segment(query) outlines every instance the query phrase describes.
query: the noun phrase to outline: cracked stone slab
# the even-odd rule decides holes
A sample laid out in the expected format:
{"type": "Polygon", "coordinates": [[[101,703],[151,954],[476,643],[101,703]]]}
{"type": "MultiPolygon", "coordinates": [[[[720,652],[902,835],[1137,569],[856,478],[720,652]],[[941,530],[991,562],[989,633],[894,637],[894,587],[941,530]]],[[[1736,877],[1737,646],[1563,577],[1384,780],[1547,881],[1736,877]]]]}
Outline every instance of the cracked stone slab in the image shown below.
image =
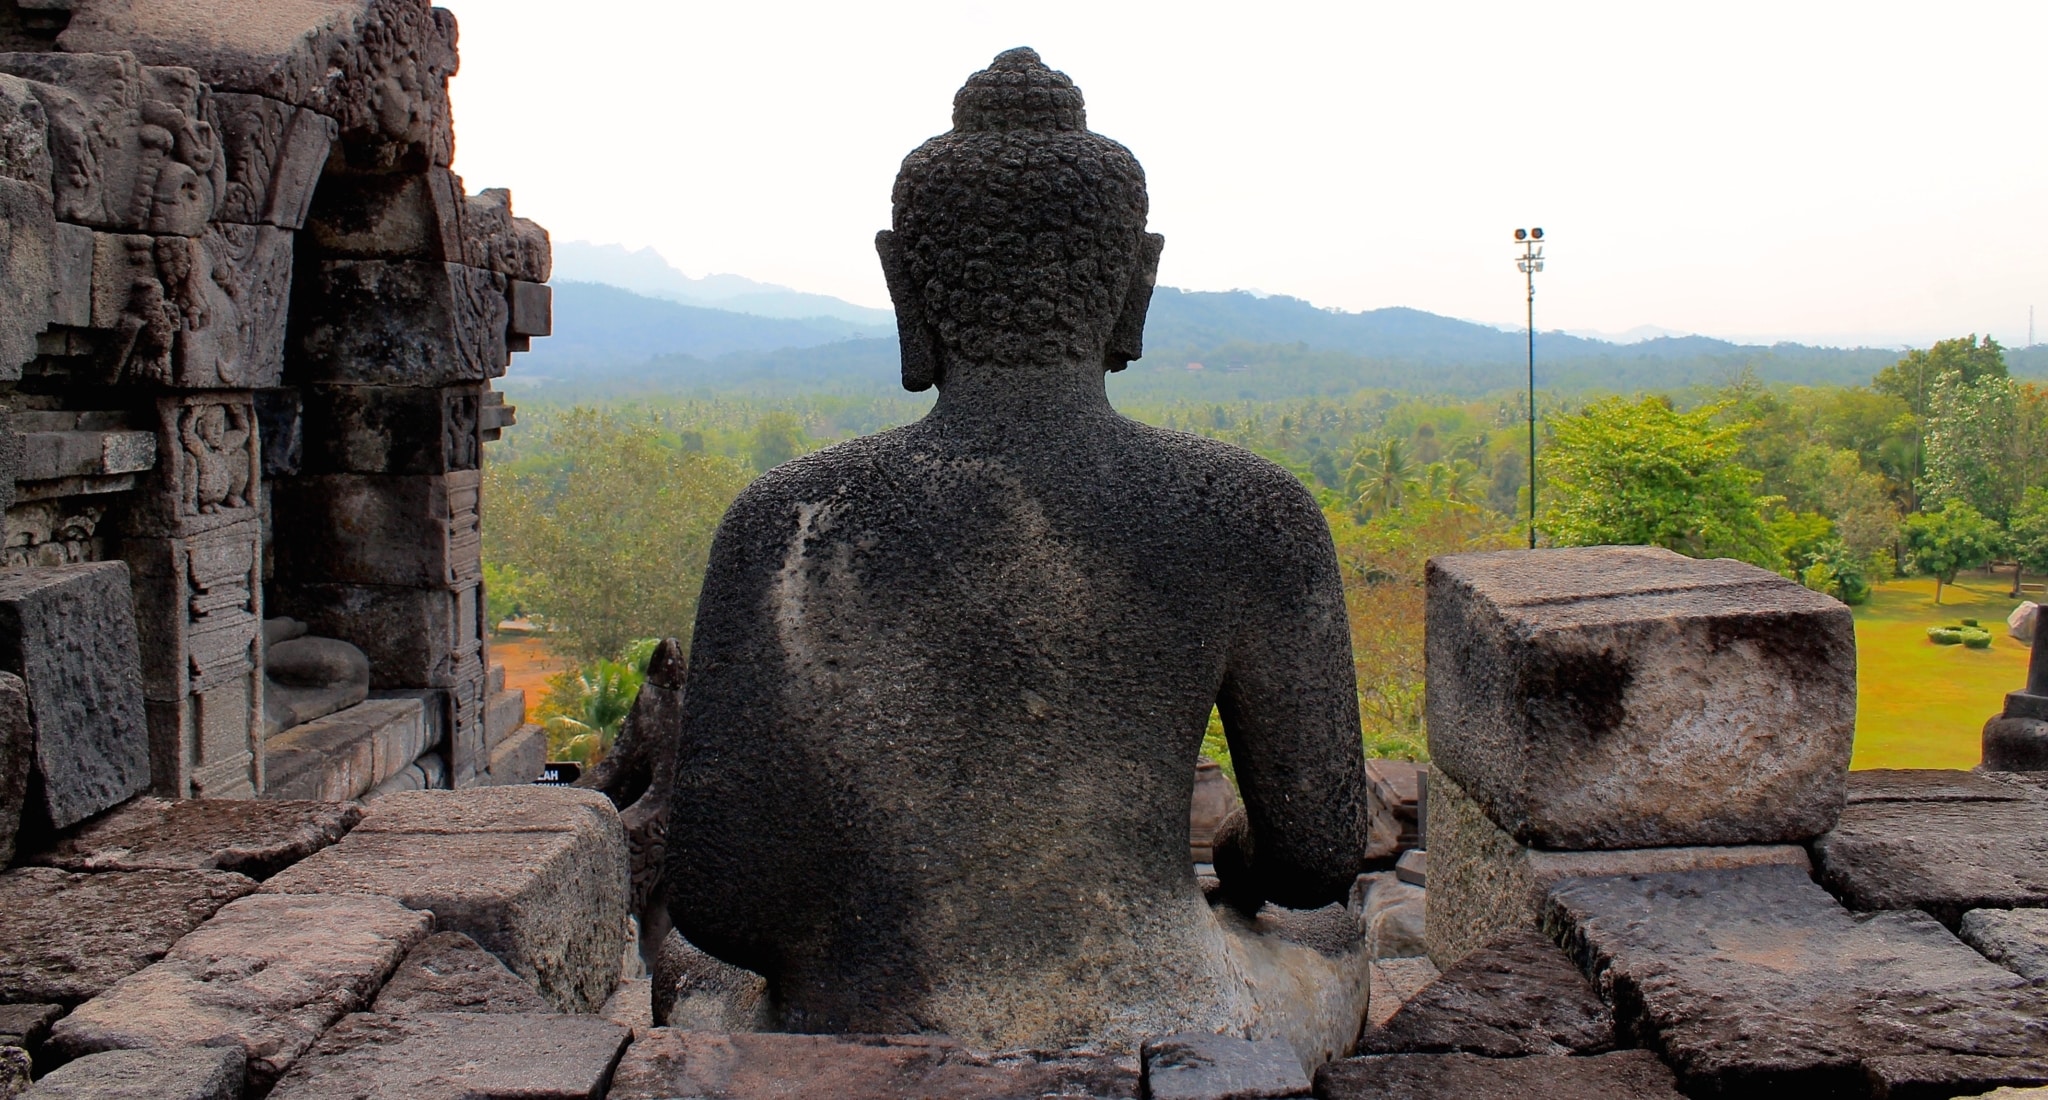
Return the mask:
{"type": "Polygon", "coordinates": [[[235,1046],[246,1052],[251,1089],[266,1090],[336,1019],[365,1007],[408,950],[426,936],[431,915],[404,908],[390,899],[364,896],[255,895],[239,899],[173,947],[161,961],[126,977],[55,1025],[49,1045],[70,1058],[105,1050],[146,1047],[235,1046]]]}
{"type": "Polygon", "coordinates": [[[2048,906],[2048,801],[2029,798],[2015,801],[1931,802],[1869,802],[1847,808],[1835,828],[1812,843],[1821,882],[1853,910],[1922,909],[1954,929],[1967,910],[2048,906]]]}
{"type": "Polygon", "coordinates": [[[638,1036],[619,1063],[608,1100],[779,1100],[816,1097],[820,1100],[897,1100],[902,1097],[943,1097],[947,1100],[1011,1100],[1016,1097],[1054,1096],[1067,1100],[1134,1100],[1140,1094],[1137,1060],[1083,1052],[1060,1055],[981,1056],[950,1040],[936,1037],[701,1032],[657,1027],[638,1036]]]}
{"type": "Polygon", "coordinates": [[[2023,909],[2019,910],[1975,910],[1965,913],[1960,922],[1959,937],[1987,958],[2030,980],[2048,980],[2048,910],[2023,909]]]}
{"type": "Polygon", "coordinates": [[[96,996],[121,979],[156,962],[178,941],[225,905],[255,890],[258,884],[242,875],[217,871],[142,871],[86,875],[33,866],[0,874],[0,1001],[15,1003],[41,1002],[73,1005],[96,996]]]}
{"type": "Polygon", "coordinates": [[[404,1015],[354,1014],[339,1022],[280,1080],[271,1100],[455,1100],[600,1100],[621,1053],[631,1038],[630,1030],[595,1015],[456,1013],[404,1015]]]}
{"type": "Polygon", "coordinates": [[[436,1012],[545,1013],[550,1010],[539,994],[469,936],[459,932],[434,933],[412,949],[379,994],[370,1011],[385,1015],[411,1015],[436,1012]]]}
{"type": "Polygon", "coordinates": [[[67,832],[51,848],[28,857],[30,862],[72,871],[225,870],[263,879],[339,840],[362,818],[362,806],[352,802],[264,801],[237,799],[171,800],[145,796],[67,832]]]}
{"type": "Polygon", "coordinates": [[[65,1013],[64,1006],[52,1004],[0,1004],[0,1046],[15,1046],[31,1049],[38,1047],[47,1036],[51,1025],[65,1013]]]}
{"type": "Polygon", "coordinates": [[[1597,1054],[1616,1048],[1613,1015],[1569,957],[1554,944],[1533,931],[1508,932],[1461,960],[1409,998],[1382,1027],[1362,1032],[1357,1053],[1470,1053],[1493,1057],[1597,1054]]]}
{"type": "Polygon", "coordinates": [[[1681,1100],[1671,1072],[1649,1051],[1631,1050],[1586,1057],[1545,1057],[1489,1058],[1468,1054],[1403,1054],[1360,1057],[1326,1064],[1316,1074],[1316,1097],[1327,1100],[1532,1100],[1681,1100]]]}
{"type": "Polygon", "coordinates": [[[1184,1033],[1143,1042],[1140,1053],[1144,1095],[1150,1100],[1258,1100],[1309,1096],[1310,1084],[1293,1049],[1282,1040],[1257,1040],[1205,1033],[1184,1033]]]}
{"type": "Polygon", "coordinates": [[[241,1050],[233,1047],[184,1047],[114,1050],[83,1057],[51,1071],[26,1094],[25,1100],[165,1100],[240,1100],[245,1080],[245,1060],[241,1050]]]}
{"type": "Polygon", "coordinates": [[[1982,958],[1922,911],[1852,914],[1795,868],[1758,868],[1574,880],[1552,888],[1545,908],[1544,929],[1565,946],[1615,1009],[1620,1038],[1659,1051],[1693,1095],[1759,1096],[1865,1095],[1881,1065],[1906,1066],[1912,1079],[1972,1083],[1987,1088],[2008,1082],[2014,1066],[2048,1058],[2048,998],[2017,975],[1982,958]]]}

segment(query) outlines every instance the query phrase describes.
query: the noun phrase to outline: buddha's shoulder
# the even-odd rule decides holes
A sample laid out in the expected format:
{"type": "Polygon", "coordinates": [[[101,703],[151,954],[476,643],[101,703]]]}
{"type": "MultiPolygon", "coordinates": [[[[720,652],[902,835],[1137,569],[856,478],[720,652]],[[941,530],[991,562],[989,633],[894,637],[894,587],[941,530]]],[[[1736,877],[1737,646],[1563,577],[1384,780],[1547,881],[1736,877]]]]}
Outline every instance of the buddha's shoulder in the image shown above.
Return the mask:
{"type": "Polygon", "coordinates": [[[1194,484],[1248,504],[1263,502],[1292,509],[1316,510],[1314,496],[1295,474],[1276,463],[1239,446],[1219,440],[1134,422],[1131,431],[1132,451],[1144,453],[1183,484],[1194,484]]]}

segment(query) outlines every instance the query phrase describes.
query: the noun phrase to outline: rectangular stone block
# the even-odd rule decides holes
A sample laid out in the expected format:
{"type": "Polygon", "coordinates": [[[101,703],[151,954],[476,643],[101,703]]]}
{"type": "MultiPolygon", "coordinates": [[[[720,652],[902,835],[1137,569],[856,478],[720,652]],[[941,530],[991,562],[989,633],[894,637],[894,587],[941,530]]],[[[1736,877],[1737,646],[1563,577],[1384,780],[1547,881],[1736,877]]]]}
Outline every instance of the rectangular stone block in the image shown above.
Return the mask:
{"type": "Polygon", "coordinates": [[[1502,934],[1538,927],[1544,893],[1563,881],[1579,878],[1782,864],[1805,872],[1810,866],[1806,849],[1793,845],[1697,846],[1577,852],[1540,850],[1522,844],[1495,823],[1441,771],[1432,773],[1428,786],[1430,832],[1429,887],[1425,892],[1425,935],[1429,956],[1438,967],[1446,969],[1502,934]]]}
{"type": "Polygon", "coordinates": [[[364,1097],[410,1100],[459,1097],[465,1100],[600,1100],[632,1031],[605,1019],[584,1015],[464,1013],[393,1016],[358,1014],[341,1021],[279,1084],[273,1100],[354,1100],[364,1097]]]}
{"type": "Polygon", "coordinates": [[[267,799],[294,799],[333,802],[357,799],[407,767],[432,745],[420,701],[412,699],[371,700],[287,730],[266,742],[267,785],[263,795],[267,799]]]}
{"type": "Polygon", "coordinates": [[[1548,1100],[1681,1100],[1670,1071],[1647,1051],[1630,1050],[1589,1057],[1531,1057],[1498,1059],[1466,1054],[1421,1054],[1369,1056],[1328,1063],[1316,1073],[1316,1095],[1324,1100],[1379,1100],[1383,1098],[1457,1098],[1461,1100],[1527,1100],[1538,1096],[1548,1100]]]}
{"type": "Polygon", "coordinates": [[[473,385],[440,388],[334,385],[303,386],[304,424],[303,470],[309,474],[373,474],[436,475],[475,470],[479,468],[481,388],[473,385]]]}
{"type": "Polygon", "coordinates": [[[1258,1100],[1309,1096],[1311,1086],[1293,1049],[1283,1039],[1251,1040],[1234,1036],[1199,1033],[1184,1033],[1145,1041],[1141,1046],[1142,1093],[1149,1100],[1258,1100]]]}
{"type": "Polygon", "coordinates": [[[403,792],[380,798],[349,837],[270,879],[263,889],[272,893],[377,894],[434,914],[436,930],[465,932],[531,984],[558,1010],[589,1013],[600,1009],[619,980],[627,890],[627,856],[623,829],[609,801],[592,791],[526,786],[476,790],[403,792]]]}
{"type": "Polygon", "coordinates": [[[464,263],[463,222],[465,191],[460,177],[442,167],[421,172],[338,174],[323,185],[314,200],[306,227],[307,238],[325,255],[358,259],[419,260],[464,263]]]}
{"type": "Polygon", "coordinates": [[[41,811],[53,827],[64,828],[115,805],[147,788],[150,780],[149,735],[144,707],[135,618],[127,567],[119,562],[0,571],[0,669],[22,677],[36,740],[35,759],[42,795],[41,811]]]}
{"type": "Polygon", "coordinates": [[[490,750],[487,784],[497,786],[533,783],[539,778],[547,763],[547,740],[544,728],[534,723],[521,726],[490,750]]]}
{"type": "Polygon", "coordinates": [[[159,960],[177,942],[226,904],[256,890],[257,883],[241,875],[218,871],[146,871],[82,874],[28,866],[0,874],[0,1002],[76,1004],[99,995],[117,981],[159,960]]]}
{"type": "Polygon", "coordinates": [[[488,696],[485,715],[486,743],[495,747],[525,724],[526,710],[524,690],[500,690],[488,696]]]}
{"type": "Polygon", "coordinates": [[[238,1048],[203,1048],[114,1050],[90,1055],[62,1066],[46,1075],[27,1095],[30,1100],[134,1100],[143,1096],[155,1100],[241,1100],[246,1077],[246,1058],[238,1048]]]}
{"type": "Polygon", "coordinates": [[[832,1097],[841,1100],[895,1100],[902,1097],[942,1097],[948,1100],[1011,1100],[1018,1097],[1058,1097],[1064,1100],[1133,1100],[1140,1095],[1136,1060],[1088,1052],[1053,1055],[1021,1053],[999,1058],[979,1055],[944,1037],[726,1033],[655,1028],[638,1035],[618,1065],[608,1100],[774,1100],[794,1096],[832,1097]]]}
{"type": "Polygon", "coordinates": [[[306,269],[307,285],[297,297],[302,313],[295,347],[289,350],[287,381],[435,387],[501,376],[509,360],[505,342],[508,313],[503,274],[437,261],[325,260],[306,269]]]}
{"type": "Polygon", "coordinates": [[[478,582],[481,576],[482,538],[479,511],[480,471],[471,470],[437,475],[310,474],[280,480],[272,486],[276,578],[285,583],[333,583],[431,588],[478,582]]]}
{"type": "Polygon", "coordinates": [[[92,279],[95,234],[89,228],[68,223],[55,223],[52,255],[51,324],[79,328],[89,327],[91,323],[92,279]]]}
{"type": "Polygon", "coordinates": [[[1369,827],[1375,849],[1391,846],[1394,850],[1403,851],[1420,846],[1418,806],[1422,781],[1420,776],[1429,766],[1406,761],[1367,759],[1366,766],[1369,789],[1368,811],[1370,816],[1369,827]]]}
{"type": "Polygon", "coordinates": [[[470,937],[460,932],[437,932],[412,949],[379,994],[370,1011],[385,1015],[418,1015],[426,1013],[470,1012],[510,1014],[545,1013],[549,1010],[536,991],[470,937]]]}
{"type": "Polygon", "coordinates": [[[510,308],[509,334],[522,337],[544,337],[551,334],[552,320],[551,288],[547,284],[514,279],[508,285],[510,308]]]}
{"type": "Polygon", "coordinates": [[[2048,909],[1975,909],[1963,915],[1958,931],[1960,938],[1990,960],[2031,981],[2048,980],[2048,909]]]}
{"type": "MultiPolygon", "coordinates": [[[[1913,910],[1853,915],[1795,867],[1752,867],[1743,869],[1579,879],[1554,886],[1545,904],[1544,927],[1598,983],[1623,1035],[1663,1056],[1690,1095],[1759,1096],[1869,1096],[1873,1062],[1898,1058],[1926,1059],[1968,1076],[1967,1059],[2041,1059],[2048,1050],[2048,1003],[2020,977],[1980,957],[1927,915],[1913,910]]],[[[1981,1083],[1941,1095],[1984,1091],[1981,1083]]]]}
{"type": "Polygon", "coordinates": [[[160,396],[155,402],[158,460],[141,491],[125,502],[120,514],[120,531],[131,538],[192,538],[235,526],[257,524],[261,460],[253,393],[219,391],[160,396]]]}
{"type": "Polygon", "coordinates": [[[1850,612],[1841,603],[1763,570],[1730,560],[1699,561],[1654,547],[1599,547],[1451,555],[1432,560],[1427,569],[1427,718],[1433,768],[1453,780],[1498,823],[1523,844],[1561,850],[1800,842],[1830,829],[1843,806],[1855,711],[1855,646],[1850,612]]]}
{"type": "Polygon", "coordinates": [[[50,1046],[72,1059],[103,1050],[155,1047],[238,1047],[247,1055],[250,1089],[261,1095],[337,1019],[368,1004],[408,950],[425,937],[431,917],[379,897],[255,895],[223,907],[209,922],[177,942],[163,959],[121,980],[53,1026],[50,1046]]]}
{"type": "Polygon", "coordinates": [[[474,585],[459,590],[328,583],[295,583],[278,581],[270,589],[275,599],[274,612],[306,621],[314,634],[346,640],[362,649],[370,661],[373,689],[454,688],[473,662],[479,683],[482,675],[480,657],[484,631],[474,585]]]}
{"type": "Polygon", "coordinates": [[[293,271],[291,233],[272,226],[210,223],[194,236],[100,233],[95,236],[92,272],[91,327],[123,336],[106,344],[112,357],[101,364],[104,382],[143,381],[189,389],[230,389],[277,385],[293,271]]]}
{"type": "Polygon", "coordinates": [[[157,870],[226,870],[262,879],[338,840],[362,818],[362,808],[354,802],[335,801],[169,800],[145,796],[66,832],[49,847],[28,855],[27,862],[77,872],[157,870]]]}
{"type": "Polygon", "coordinates": [[[29,778],[34,768],[35,742],[25,687],[20,677],[0,672],[0,868],[12,863],[27,796],[29,778]]]}
{"type": "Polygon", "coordinates": [[[502,188],[486,190],[466,198],[464,216],[464,263],[533,284],[545,284],[550,277],[552,261],[550,240],[546,229],[531,221],[513,215],[510,191],[502,188]]]}
{"type": "Polygon", "coordinates": [[[2048,800],[2028,798],[2008,801],[1859,801],[1845,809],[1837,826],[1811,844],[1821,882],[1854,910],[1922,909],[1953,929],[1971,909],[2048,906],[2048,800]]]}
{"type": "Polygon", "coordinates": [[[271,225],[294,231],[304,224],[338,127],[330,117],[265,97],[233,93],[214,93],[211,98],[224,155],[225,182],[215,219],[224,222],[271,225]]]}
{"type": "MultiPolygon", "coordinates": [[[[53,319],[55,224],[44,196],[33,185],[0,175],[0,381],[20,380],[23,366],[37,354],[37,337],[53,319]]],[[[6,116],[0,113],[0,133],[5,131],[6,116]]]]}

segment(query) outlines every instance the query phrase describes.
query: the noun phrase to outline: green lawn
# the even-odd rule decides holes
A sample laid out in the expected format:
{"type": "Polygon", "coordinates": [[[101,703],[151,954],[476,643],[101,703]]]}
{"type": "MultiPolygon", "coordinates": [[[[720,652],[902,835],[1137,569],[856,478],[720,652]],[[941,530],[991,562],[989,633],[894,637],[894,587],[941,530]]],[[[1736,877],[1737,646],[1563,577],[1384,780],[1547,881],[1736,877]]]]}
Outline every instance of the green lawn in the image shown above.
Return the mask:
{"type": "Polygon", "coordinates": [[[1971,768],[1980,761],[1980,733],[1985,720],[2002,707],[2004,693],[2024,686],[2028,650],[2007,635],[2004,620],[2019,601],[2009,598],[2011,578],[1974,574],[1944,588],[1941,607],[1933,603],[1934,583],[1931,579],[1906,579],[1878,586],[1868,603],[1854,609],[1858,650],[1858,719],[1852,768],[1971,768]],[[1953,624],[1963,617],[1976,618],[1995,636],[1990,650],[1936,645],[1926,639],[1927,627],[1953,624]]]}

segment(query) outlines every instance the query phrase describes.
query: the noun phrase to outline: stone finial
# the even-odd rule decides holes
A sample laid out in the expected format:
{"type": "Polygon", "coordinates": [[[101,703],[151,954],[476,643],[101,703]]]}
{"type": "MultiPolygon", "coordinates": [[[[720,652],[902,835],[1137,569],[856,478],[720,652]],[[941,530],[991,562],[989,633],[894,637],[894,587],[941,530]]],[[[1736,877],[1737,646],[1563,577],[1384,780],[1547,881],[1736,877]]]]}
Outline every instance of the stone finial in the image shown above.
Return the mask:
{"type": "Polygon", "coordinates": [[[898,315],[905,388],[916,392],[944,382],[949,367],[984,365],[1013,370],[1083,362],[1118,371],[1142,353],[1143,320],[1164,238],[1144,232],[1148,207],[1143,170],[1126,147],[1086,129],[1081,92],[1066,75],[1045,66],[1032,49],[1008,50],[968,80],[955,97],[954,129],[927,141],[905,159],[893,190],[893,230],[878,234],[877,245],[898,315]]]}

